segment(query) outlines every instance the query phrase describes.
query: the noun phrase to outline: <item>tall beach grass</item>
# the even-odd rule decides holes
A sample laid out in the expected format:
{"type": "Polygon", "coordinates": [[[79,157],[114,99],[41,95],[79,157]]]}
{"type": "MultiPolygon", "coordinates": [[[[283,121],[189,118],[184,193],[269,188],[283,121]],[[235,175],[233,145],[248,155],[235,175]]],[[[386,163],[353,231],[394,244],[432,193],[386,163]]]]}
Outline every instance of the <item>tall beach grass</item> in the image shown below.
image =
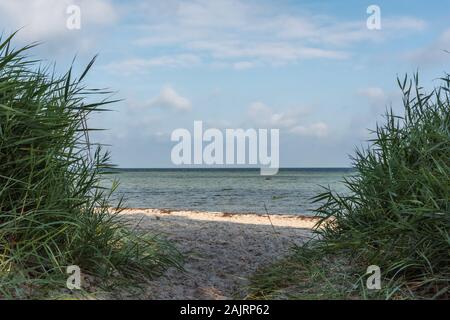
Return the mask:
{"type": "Polygon", "coordinates": [[[102,150],[102,146],[89,141],[89,132],[95,129],[88,128],[87,120],[91,112],[104,112],[107,105],[116,102],[108,98],[109,92],[88,88],[82,83],[94,63],[95,57],[79,77],[75,77],[71,68],[61,76],[56,75],[49,67],[42,67],[42,62],[31,59],[26,55],[34,45],[13,49],[12,36],[0,40],[0,298],[34,297],[45,288],[64,288],[66,279],[66,266],[78,264],[83,274],[94,276],[104,280],[118,278],[144,279],[160,274],[166,267],[179,264],[179,256],[171,245],[158,237],[132,232],[125,221],[119,218],[120,206],[111,212],[108,206],[108,199],[116,184],[109,190],[100,187],[101,176],[107,173],[110,167],[108,154],[102,150]]]}
{"type": "Polygon", "coordinates": [[[321,204],[315,214],[321,218],[315,231],[316,237],[305,246],[297,249],[292,256],[258,272],[251,280],[251,298],[271,298],[282,297],[315,299],[326,298],[370,298],[393,299],[410,298],[445,299],[449,297],[450,265],[450,75],[440,78],[438,87],[428,93],[420,86],[418,73],[411,78],[407,77],[397,80],[403,96],[404,114],[396,115],[391,110],[387,112],[383,123],[377,125],[368,149],[357,150],[352,162],[356,170],[355,175],[345,180],[349,193],[344,195],[336,194],[328,188],[312,200],[321,204]],[[369,290],[366,286],[366,270],[372,264],[380,268],[382,278],[380,290],[369,290]]]}
{"type": "Polygon", "coordinates": [[[351,193],[346,196],[334,194],[329,190],[315,198],[325,203],[317,210],[317,214],[322,217],[322,227],[317,230],[323,240],[318,243],[321,249],[331,252],[343,250],[362,265],[378,265],[387,281],[386,285],[393,290],[388,295],[395,295],[399,290],[434,298],[448,296],[450,272],[450,79],[448,75],[440,79],[440,85],[430,93],[426,93],[420,85],[417,73],[411,80],[407,77],[397,80],[403,95],[404,115],[399,116],[388,111],[384,123],[377,126],[369,149],[357,151],[353,161],[358,174],[344,181],[351,193]]]}

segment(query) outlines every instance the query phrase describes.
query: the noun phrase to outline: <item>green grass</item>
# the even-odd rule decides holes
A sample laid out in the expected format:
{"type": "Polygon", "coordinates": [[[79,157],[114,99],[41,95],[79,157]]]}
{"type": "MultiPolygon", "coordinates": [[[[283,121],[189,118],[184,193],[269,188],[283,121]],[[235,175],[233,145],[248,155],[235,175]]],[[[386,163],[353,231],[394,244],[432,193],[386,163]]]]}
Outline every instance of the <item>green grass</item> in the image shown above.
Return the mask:
{"type": "Polygon", "coordinates": [[[321,219],[316,230],[316,239],[309,244],[308,250],[298,249],[292,257],[257,273],[251,281],[251,295],[255,298],[271,295],[276,297],[286,290],[290,292],[289,297],[306,298],[310,297],[367,298],[397,299],[414,298],[444,299],[449,298],[450,262],[450,79],[448,75],[440,79],[440,85],[430,93],[425,93],[419,84],[418,74],[411,79],[406,77],[398,82],[403,94],[404,115],[395,115],[391,111],[387,112],[384,123],[378,125],[373,132],[374,137],[366,150],[357,150],[353,162],[357,173],[344,181],[350,194],[338,195],[328,189],[313,199],[321,205],[315,212],[321,219]],[[382,277],[382,290],[369,292],[366,288],[365,272],[369,265],[380,266],[382,277]],[[344,269],[335,270],[336,264],[349,266],[344,269]]]}
{"type": "Polygon", "coordinates": [[[0,297],[7,298],[21,297],[30,298],[45,294],[48,290],[63,289],[67,278],[66,269],[67,265],[79,265],[83,274],[99,278],[99,283],[108,284],[117,280],[133,280],[140,281],[158,275],[169,266],[179,266],[180,256],[171,245],[159,237],[133,232],[125,221],[118,216],[120,206],[111,213],[108,209],[108,199],[118,184],[116,182],[110,190],[100,187],[101,178],[111,167],[108,153],[103,152],[102,145],[89,142],[89,134],[93,129],[87,127],[87,120],[91,112],[104,112],[107,105],[116,101],[109,99],[110,92],[87,88],[82,82],[95,61],[95,57],[79,77],[75,78],[71,67],[62,77],[57,75],[38,61],[28,58],[27,53],[34,45],[18,49],[12,48],[13,35],[0,41],[0,297]]]}
{"type": "Polygon", "coordinates": [[[293,254],[269,266],[262,268],[251,277],[250,282],[247,299],[304,299],[309,300],[332,299],[342,299],[350,297],[351,293],[347,291],[347,287],[351,287],[351,282],[346,271],[341,269],[344,265],[336,256],[326,256],[305,246],[296,248],[293,254]]]}

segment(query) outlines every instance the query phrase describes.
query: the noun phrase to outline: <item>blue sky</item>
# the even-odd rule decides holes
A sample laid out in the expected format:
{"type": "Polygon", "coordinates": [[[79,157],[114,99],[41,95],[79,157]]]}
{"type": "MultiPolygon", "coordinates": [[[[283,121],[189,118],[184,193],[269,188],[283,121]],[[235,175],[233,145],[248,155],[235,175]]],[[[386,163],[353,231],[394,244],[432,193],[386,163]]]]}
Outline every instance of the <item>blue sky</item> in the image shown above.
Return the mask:
{"type": "Polygon", "coordinates": [[[0,29],[7,33],[23,27],[16,40],[17,46],[32,41],[43,41],[32,54],[49,62],[57,61],[57,68],[62,71],[68,67],[73,57],[77,53],[77,66],[80,71],[94,54],[100,53],[96,66],[87,80],[92,87],[108,87],[117,91],[116,97],[125,99],[113,107],[114,112],[94,116],[90,121],[92,126],[110,129],[95,136],[96,141],[111,144],[113,162],[123,167],[171,167],[170,151],[174,143],[170,141],[170,133],[178,127],[192,129],[194,120],[201,120],[210,128],[280,128],[280,166],[299,167],[334,167],[351,165],[348,155],[368,138],[367,128],[373,128],[388,105],[401,112],[401,100],[395,76],[420,70],[423,87],[430,88],[436,84],[436,79],[449,69],[450,56],[441,50],[450,50],[450,1],[249,1],[227,0],[193,1],[21,0],[0,0],[0,29]],[[66,26],[66,7],[73,3],[81,8],[81,30],[69,30],[66,26]],[[372,4],[380,6],[381,30],[370,30],[366,27],[367,7],[372,4]]]}

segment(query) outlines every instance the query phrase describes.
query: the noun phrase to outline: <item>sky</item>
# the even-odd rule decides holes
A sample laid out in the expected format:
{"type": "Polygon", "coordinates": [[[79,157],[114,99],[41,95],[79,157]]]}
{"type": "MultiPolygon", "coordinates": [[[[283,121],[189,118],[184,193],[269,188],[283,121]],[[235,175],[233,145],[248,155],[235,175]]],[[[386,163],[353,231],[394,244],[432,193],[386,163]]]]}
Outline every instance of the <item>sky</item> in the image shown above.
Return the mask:
{"type": "Polygon", "coordinates": [[[127,1],[95,0],[0,0],[0,31],[4,34],[20,29],[14,43],[19,47],[32,41],[42,43],[29,54],[48,63],[55,63],[59,72],[67,70],[76,55],[75,70],[81,73],[85,66],[95,54],[100,54],[86,81],[88,86],[96,88],[110,88],[121,101],[111,106],[112,112],[93,115],[88,121],[92,127],[109,129],[94,135],[95,141],[109,145],[113,162],[121,167],[172,167],[171,150],[175,144],[170,138],[172,131],[178,128],[193,129],[194,120],[201,120],[206,128],[276,128],[280,130],[280,163],[282,167],[346,167],[351,165],[350,155],[370,137],[368,129],[374,128],[388,106],[400,113],[402,109],[401,96],[395,79],[419,70],[422,87],[430,89],[439,84],[437,79],[449,71],[450,54],[443,52],[450,49],[450,0],[428,1],[399,0],[393,1],[330,1],[279,1],[207,0],[185,1],[177,0],[159,1],[131,0],[127,1]],[[372,13],[366,11],[371,4],[380,8],[380,29],[369,29],[366,24],[372,13]],[[80,9],[80,28],[67,28],[67,20],[73,12],[66,12],[72,4],[80,9]]]}

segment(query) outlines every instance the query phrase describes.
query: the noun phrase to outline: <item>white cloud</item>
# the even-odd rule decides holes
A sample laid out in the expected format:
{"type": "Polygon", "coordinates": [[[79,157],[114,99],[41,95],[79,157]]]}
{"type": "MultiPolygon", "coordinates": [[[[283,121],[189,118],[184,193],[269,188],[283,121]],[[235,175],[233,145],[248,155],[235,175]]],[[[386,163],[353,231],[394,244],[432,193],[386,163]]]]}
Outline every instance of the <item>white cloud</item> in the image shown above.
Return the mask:
{"type": "Polygon", "coordinates": [[[378,87],[368,87],[366,88],[360,89],[358,92],[359,95],[366,97],[372,100],[376,100],[381,101],[379,100],[384,100],[388,97],[387,96],[384,91],[384,90],[378,87]]]}
{"type": "Polygon", "coordinates": [[[252,68],[256,66],[256,64],[255,62],[245,61],[240,61],[233,63],[233,68],[237,70],[243,70],[252,68]]]}
{"type": "Polygon", "coordinates": [[[401,90],[396,88],[393,90],[386,91],[379,87],[367,87],[361,89],[357,91],[357,95],[366,98],[369,103],[375,110],[378,113],[389,105],[401,105],[402,97],[401,90]]]}
{"type": "MultiPolygon", "coordinates": [[[[233,59],[252,58],[256,60],[264,61],[271,64],[279,64],[306,59],[322,58],[331,59],[344,59],[348,57],[347,53],[341,51],[316,48],[302,46],[294,43],[284,42],[264,42],[237,40],[229,41],[194,41],[187,44],[187,48],[208,53],[214,57],[220,59],[233,59]]],[[[248,61],[246,63],[255,63],[248,61]]]]}
{"type": "Polygon", "coordinates": [[[6,31],[9,32],[23,28],[18,35],[19,39],[27,41],[44,41],[55,37],[59,38],[72,32],[66,26],[67,18],[70,16],[65,12],[70,5],[78,5],[81,10],[81,16],[82,28],[96,27],[113,23],[117,18],[117,14],[109,0],[80,0],[76,1],[66,0],[0,0],[0,21],[11,29],[6,31]]]}
{"type": "Polygon", "coordinates": [[[307,114],[307,110],[304,109],[292,110],[285,112],[280,112],[276,113],[272,111],[272,109],[265,104],[261,102],[254,102],[249,106],[248,110],[248,114],[251,122],[257,125],[265,127],[280,128],[288,128],[293,126],[298,123],[300,117],[307,114]]]}
{"type": "Polygon", "coordinates": [[[178,55],[173,55],[161,56],[153,58],[144,59],[138,58],[127,59],[122,61],[114,62],[108,64],[101,67],[109,72],[123,74],[144,73],[148,71],[148,69],[156,67],[190,67],[200,63],[200,59],[196,56],[191,54],[180,54],[178,55]]]}
{"type": "Polygon", "coordinates": [[[397,31],[401,30],[413,32],[426,30],[427,24],[424,20],[413,17],[405,16],[398,16],[400,17],[395,17],[387,19],[382,19],[382,28],[384,28],[393,31],[397,31]]]}
{"type": "Polygon", "coordinates": [[[166,86],[162,88],[160,93],[157,97],[153,99],[149,102],[148,106],[153,107],[158,107],[171,109],[181,111],[187,111],[191,110],[192,106],[191,102],[186,98],[177,93],[171,86],[166,86]]]}
{"type": "Polygon", "coordinates": [[[202,0],[198,1],[193,1],[189,2],[185,1],[179,1],[177,4],[177,15],[181,23],[186,26],[197,27],[209,27],[213,26],[220,27],[227,27],[231,28],[238,27],[242,27],[250,10],[252,10],[252,6],[243,1],[233,0],[219,0],[213,1],[202,0]]]}
{"type": "Polygon", "coordinates": [[[410,60],[420,65],[430,65],[437,64],[450,61],[450,54],[444,51],[450,51],[450,28],[445,30],[441,33],[437,39],[436,39],[430,44],[423,48],[419,49],[414,52],[406,54],[406,57],[410,60]]]}
{"type": "Polygon", "coordinates": [[[361,19],[346,21],[339,20],[332,16],[318,15],[303,11],[286,12],[283,8],[266,3],[235,0],[218,0],[214,1],[200,0],[190,2],[174,0],[155,8],[153,2],[139,7],[139,11],[148,15],[147,21],[140,25],[138,30],[145,32],[145,36],[138,37],[134,42],[139,45],[159,47],[170,46],[184,51],[201,55],[205,62],[215,65],[230,66],[235,69],[244,69],[264,64],[279,65],[296,62],[307,59],[348,59],[353,53],[347,46],[369,42],[382,41],[403,36],[410,33],[425,30],[426,24],[423,20],[408,16],[390,17],[382,17],[382,31],[376,32],[367,29],[365,11],[361,15],[361,19]]]}
{"type": "Polygon", "coordinates": [[[323,122],[316,122],[311,124],[303,125],[301,124],[309,113],[308,109],[301,108],[282,112],[273,112],[271,108],[261,102],[253,102],[248,109],[248,114],[251,122],[256,125],[263,127],[283,129],[290,133],[303,136],[309,136],[321,138],[327,136],[329,130],[327,125],[323,122]]]}
{"type": "Polygon", "coordinates": [[[305,136],[312,136],[322,138],[320,137],[325,137],[328,135],[329,131],[328,125],[322,122],[318,122],[308,125],[304,126],[300,125],[301,126],[296,126],[290,129],[290,132],[298,135],[305,136]]]}
{"type": "Polygon", "coordinates": [[[400,37],[415,32],[423,31],[426,27],[425,21],[412,17],[408,17],[404,17],[386,18],[382,18],[381,23],[381,30],[375,31],[367,29],[365,20],[335,23],[334,25],[325,27],[321,31],[318,41],[331,45],[342,46],[348,46],[363,42],[379,42],[400,37]]]}
{"type": "Polygon", "coordinates": [[[56,55],[67,57],[78,53],[81,57],[85,54],[90,56],[100,50],[99,45],[102,34],[107,28],[111,28],[118,18],[118,12],[110,0],[0,0],[0,21],[3,29],[1,31],[8,35],[13,32],[19,30],[13,43],[18,47],[35,42],[41,42],[45,45],[38,46],[36,50],[40,52],[39,56],[44,56],[48,59],[54,59],[56,55]],[[66,10],[71,5],[78,5],[81,10],[81,28],[71,30],[67,28],[67,20],[70,16],[66,10]]]}
{"type": "Polygon", "coordinates": [[[379,114],[383,113],[386,107],[395,99],[398,94],[397,92],[392,92],[386,93],[382,88],[376,87],[367,87],[361,89],[357,91],[357,95],[365,98],[368,103],[370,110],[368,114],[368,117],[378,116],[379,114]]]}
{"type": "Polygon", "coordinates": [[[96,35],[106,26],[112,26],[122,15],[124,23],[120,26],[132,32],[134,38],[129,41],[135,45],[161,48],[152,56],[141,57],[137,55],[133,58],[117,62],[109,66],[111,70],[124,71],[145,69],[156,66],[184,67],[203,63],[214,66],[230,67],[238,70],[247,69],[264,64],[278,66],[309,59],[347,59],[355,55],[349,46],[370,41],[380,41],[400,37],[406,34],[423,30],[427,27],[424,21],[413,17],[403,16],[382,18],[382,30],[378,33],[366,29],[365,22],[366,15],[363,10],[360,19],[348,21],[339,20],[335,17],[315,14],[305,11],[295,11],[287,12],[283,6],[276,6],[270,3],[250,2],[241,0],[151,1],[135,0],[132,5],[109,0],[0,0],[0,21],[9,28],[8,32],[24,27],[18,36],[27,42],[53,40],[52,49],[80,51],[93,47],[98,41],[96,35]],[[82,28],[81,32],[66,29],[66,7],[72,4],[80,5],[82,15],[82,28]],[[138,19],[125,19],[130,16],[139,17],[138,19]],[[170,47],[170,52],[164,51],[165,47],[170,47]]]}

